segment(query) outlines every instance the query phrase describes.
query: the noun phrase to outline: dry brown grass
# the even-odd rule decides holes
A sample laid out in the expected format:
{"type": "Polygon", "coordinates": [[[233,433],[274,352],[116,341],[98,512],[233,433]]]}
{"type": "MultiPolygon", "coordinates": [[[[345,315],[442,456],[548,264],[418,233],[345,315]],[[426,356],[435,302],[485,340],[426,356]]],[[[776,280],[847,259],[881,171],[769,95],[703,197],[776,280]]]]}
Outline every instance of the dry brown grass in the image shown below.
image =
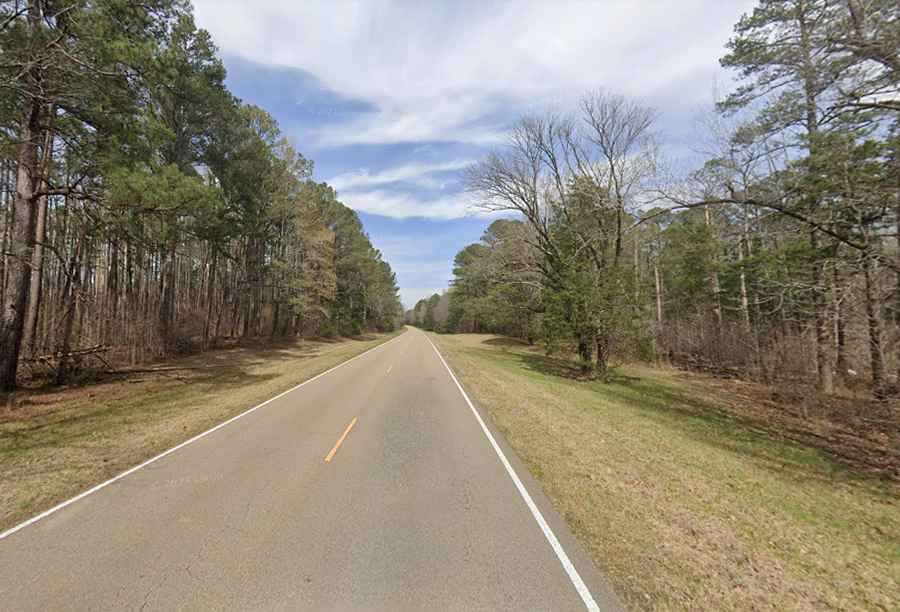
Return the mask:
{"type": "Polygon", "coordinates": [[[568,365],[512,342],[488,336],[435,336],[436,341],[470,393],[488,413],[541,484],[550,499],[630,606],[638,609],[855,610],[894,610],[900,598],[900,489],[895,482],[868,476],[837,462],[816,448],[773,435],[720,408],[713,389],[700,390],[677,373],[641,368],[620,368],[609,385],[575,380],[558,374],[568,365]]]}
{"type": "Polygon", "coordinates": [[[271,346],[232,348],[173,361],[165,365],[194,368],[87,386],[20,392],[0,404],[0,531],[9,527],[188,438],[252,406],[389,339],[391,335],[371,335],[363,339],[335,341],[302,341],[271,346]]]}

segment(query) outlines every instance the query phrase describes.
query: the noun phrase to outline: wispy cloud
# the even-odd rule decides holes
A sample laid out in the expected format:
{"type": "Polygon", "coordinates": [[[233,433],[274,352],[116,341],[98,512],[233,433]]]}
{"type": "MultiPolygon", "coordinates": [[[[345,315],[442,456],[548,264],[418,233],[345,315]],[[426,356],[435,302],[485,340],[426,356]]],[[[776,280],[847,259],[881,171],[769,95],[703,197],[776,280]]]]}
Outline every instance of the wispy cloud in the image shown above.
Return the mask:
{"type": "Polygon", "coordinates": [[[472,164],[474,160],[459,159],[440,162],[426,163],[413,163],[397,166],[374,172],[364,168],[340,174],[330,179],[329,183],[339,192],[353,190],[395,183],[407,183],[430,189],[440,188],[446,183],[433,175],[460,170],[472,164]]]}
{"type": "Polygon", "coordinates": [[[463,194],[456,194],[434,198],[419,196],[410,193],[384,190],[352,192],[342,194],[341,199],[345,204],[358,211],[400,219],[417,217],[446,220],[482,214],[472,207],[468,197],[463,194]]]}
{"type": "Polygon", "coordinates": [[[360,100],[374,109],[342,122],[331,122],[314,130],[321,145],[441,141],[451,141],[481,144],[495,142],[511,114],[552,101],[566,102],[599,85],[660,105],[688,107],[708,98],[711,78],[721,72],[716,62],[739,14],[755,5],[755,0],[666,0],[582,2],[523,0],[516,2],[339,2],[323,1],[252,3],[245,0],[194,0],[199,23],[211,31],[224,52],[258,62],[301,69],[314,76],[322,86],[349,99],[360,100]]]}

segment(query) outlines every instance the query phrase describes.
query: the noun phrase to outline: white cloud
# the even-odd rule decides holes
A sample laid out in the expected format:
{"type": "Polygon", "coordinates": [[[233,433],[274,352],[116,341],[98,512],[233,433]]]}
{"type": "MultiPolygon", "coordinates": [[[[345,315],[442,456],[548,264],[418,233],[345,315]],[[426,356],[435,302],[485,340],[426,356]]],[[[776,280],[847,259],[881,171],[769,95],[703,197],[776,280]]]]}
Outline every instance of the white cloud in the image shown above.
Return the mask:
{"type": "Polygon", "coordinates": [[[449,161],[430,163],[414,163],[397,166],[376,172],[372,172],[366,168],[341,174],[329,179],[329,184],[340,192],[400,182],[410,183],[420,187],[433,189],[442,187],[444,183],[431,175],[443,172],[458,171],[472,164],[473,160],[458,159],[449,161]]]}
{"type": "Polygon", "coordinates": [[[434,198],[420,197],[408,193],[384,190],[375,190],[371,191],[349,192],[340,195],[341,202],[358,211],[401,219],[416,217],[447,220],[482,214],[472,208],[468,198],[463,194],[456,194],[434,198]]]}
{"type": "Polygon", "coordinates": [[[716,61],[739,15],[754,5],[756,0],[644,0],[612,0],[593,2],[522,0],[515,2],[286,2],[248,2],[244,0],[195,0],[198,23],[211,31],[224,53],[263,63],[307,70],[328,89],[372,105],[376,110],[344,123],[334,123],[318,130],[321,145],[442,140],[484,144],[497,141],[511,113],[544,105],[549,101],[568,103],[588,89],[600,86],[643,99],[661,108],[690,107],[709,99],[712,79],[721,72],[716,61]]]}

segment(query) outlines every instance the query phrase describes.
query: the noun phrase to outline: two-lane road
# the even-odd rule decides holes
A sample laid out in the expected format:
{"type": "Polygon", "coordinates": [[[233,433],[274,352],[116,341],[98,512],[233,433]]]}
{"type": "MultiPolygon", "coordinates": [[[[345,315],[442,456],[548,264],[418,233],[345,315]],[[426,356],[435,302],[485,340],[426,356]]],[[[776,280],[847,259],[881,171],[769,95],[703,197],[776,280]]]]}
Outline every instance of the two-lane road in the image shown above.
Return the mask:
{"type": "Polygon", "coordinates": [[[619,609],[604,581],[499,436],[480,419],[425,334],[414,329],[99,490],[0,540],[0,608],[5,610],[196,609],[422,610],[427,609],[561,610],[619,609]]]}

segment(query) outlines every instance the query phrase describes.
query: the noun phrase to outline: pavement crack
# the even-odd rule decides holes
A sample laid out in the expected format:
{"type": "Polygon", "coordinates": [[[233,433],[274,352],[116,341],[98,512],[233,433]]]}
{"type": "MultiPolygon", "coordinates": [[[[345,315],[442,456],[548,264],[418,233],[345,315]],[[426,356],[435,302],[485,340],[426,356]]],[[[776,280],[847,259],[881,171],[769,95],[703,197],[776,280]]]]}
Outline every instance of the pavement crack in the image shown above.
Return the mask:
{"type": "Polygon", "coordinates": [[[140,610],[142,611],[150,604],[150,599],[154,592],[160,589],[167,579],[168,575],[166,572],[163,572],[161,577],[159,581],[154,585],[150,587],[145,595],[144,600],[141,606],[140,610]]]}

